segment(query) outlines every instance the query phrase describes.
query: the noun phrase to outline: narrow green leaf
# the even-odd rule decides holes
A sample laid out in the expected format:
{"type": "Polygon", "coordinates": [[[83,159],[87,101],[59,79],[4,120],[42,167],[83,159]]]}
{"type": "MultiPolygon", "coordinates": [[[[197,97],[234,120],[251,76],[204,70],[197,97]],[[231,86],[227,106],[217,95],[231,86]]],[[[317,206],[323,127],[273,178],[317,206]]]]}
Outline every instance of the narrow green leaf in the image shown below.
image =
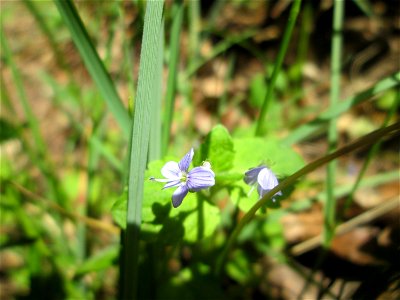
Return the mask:
{"type": "Polygon", "coordinates": [[[256,130],[255,134],[258,136],[262,135],[267,112],[269,107],[272,100],[273,93],[278,75],[281,70],[283,62],[291,37],[293,30],[300,8],[301,0],[295,0],[292,4],[292,6],[286,29],[285,30],[281,45],[279,50],[278,55],[270,81],[269,81],[267,90],[260,113],[257,123],[256,130]]]}
{"type": "Polygon", "coordinates": [[[148,1],[146,7],[139,71],[137,94],[135,102],[134,117],[130,150],[130,165],[128,189],[127,222],[127,227],[125,235],[123,287],[123,295],[124,299],[136,299],[137,295],[138,275],[139,243],[139,236],[142,217],[142,206],[144,183],[144,176],[148,154],[151,124],[154,105],[154,82],[157,82],[156,78],[158,71],[157,63],[159,60],[160,30],[162,29],[162,21],[163,1],[148,1]]]}
{"type": "Polygon", "coordinates": [[[378,82],[370,88],[346,99],[340,102],[333,107],[331,107],[324,112],[319,114],[317,118],[305,124],[300,126],[291,132],[283,141],[284,144],[289,145],[296,143],[302,140],[326,126],[328,121],[332,118],[336,117],[343,113],[347,111],[351,108],[365,101],[370,99],[378,94],[383,92],[391,88],[400,86],[400,71],[378,82]]]}
{"type": "Polygon", "coordinates": [[[102,96],[108,105],[111,112],[120,126],[125,136],[128,137],[130,133],[131,123],[128,113],[121,101],[119,97],[112,81],[91,41],[87,32],[71,0],[54,0],[61,15],[64,21],[70,30],[72,38],[92,78],[96,84],[102,96]]]}
{"type": "Polygon", "coordinates": [[[169,65],[168,70],[169,70],[165,103],[166,103],[164,116],[163,137],[163,154],[165,154],[167,150],[170,139],[170,130],[173,117],[174,106],[175,100],[176,82],[178,70],[178,65],[179,55],[181,51],[180,44],[180,36],[183,19],[184,4],[179,1],[176,3],[174,3],[174,7],[173,21],[171,31],[171,37],[169,47],[169,65]]]}

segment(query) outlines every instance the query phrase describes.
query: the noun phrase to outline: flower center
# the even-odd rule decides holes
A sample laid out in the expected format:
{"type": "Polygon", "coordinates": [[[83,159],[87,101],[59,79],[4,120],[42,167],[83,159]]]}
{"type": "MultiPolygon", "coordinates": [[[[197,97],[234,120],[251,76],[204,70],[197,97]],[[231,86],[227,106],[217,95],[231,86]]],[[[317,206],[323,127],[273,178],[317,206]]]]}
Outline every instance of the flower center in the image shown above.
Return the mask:
{"type": "Polygon", "coordinates": [[[183,171],[182,170],[181,175],[180,181],[186,183],[187,179],[187,173],[183,171]]]}

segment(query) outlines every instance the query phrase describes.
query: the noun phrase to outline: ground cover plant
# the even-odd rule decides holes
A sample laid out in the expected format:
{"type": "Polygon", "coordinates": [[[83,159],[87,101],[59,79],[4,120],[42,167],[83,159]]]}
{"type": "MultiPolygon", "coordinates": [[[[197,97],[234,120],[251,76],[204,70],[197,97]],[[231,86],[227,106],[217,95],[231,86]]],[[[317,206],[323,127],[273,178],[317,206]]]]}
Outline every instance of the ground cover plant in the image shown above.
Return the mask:
{"type": "Polygon", "coordinates": [[[0,299],[394,299],[400,297],[399,232],[399,164],[400,8],[395,1],[371,0],[293,1],[74,1],[70,0],[38,1],[1,1],[1,50],[0,295],[0,299]]]}

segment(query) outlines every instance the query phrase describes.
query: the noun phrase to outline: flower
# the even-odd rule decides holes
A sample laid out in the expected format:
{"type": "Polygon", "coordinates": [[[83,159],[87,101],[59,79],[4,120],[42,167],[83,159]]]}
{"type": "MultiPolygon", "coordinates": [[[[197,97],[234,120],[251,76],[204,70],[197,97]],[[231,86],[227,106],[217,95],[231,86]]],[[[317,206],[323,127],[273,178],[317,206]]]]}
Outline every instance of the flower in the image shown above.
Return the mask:
{"type": "MultiPolygon", "coordinates": [[[[257,183],[257,189],[259,196],[259,200],[267,193],[279,184],[278,180],[274,173],[271,170],[264,166],[260,166],[255,168],[249,169],[245,174],[244,180],[246,184],[254,186],[250,192],[251,192],[257,183]]],[[[275,196],[282,195],[281,190],[272,197],[273,201],[275,196]]]]}
{"type": "Polygon", "coordinates": [[[215,185],[215,174],[211,169],[211,165],[208,163],[198,167],[193,168],[192,170],[188,172],[189,167],[194,155],[193,147],[180,161],[179,163],[172,161],[166,163],[161,170],[161,173],[166,179],[156,179],[152,177],[149,179],[158,182],[167,182],[163,188],[177,187],[172,196],[172,203],[174,208],[180,206],[184,198],[188,192],[196,192],[215,185]]]}

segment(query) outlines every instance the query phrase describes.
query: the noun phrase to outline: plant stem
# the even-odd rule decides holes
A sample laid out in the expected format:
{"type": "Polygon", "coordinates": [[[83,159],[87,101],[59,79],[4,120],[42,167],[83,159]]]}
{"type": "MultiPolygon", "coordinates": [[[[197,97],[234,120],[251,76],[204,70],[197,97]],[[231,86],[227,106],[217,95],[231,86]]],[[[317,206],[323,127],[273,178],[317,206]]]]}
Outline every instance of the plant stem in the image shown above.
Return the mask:
{"type": "MultiPolygon", "coordinates": [[[[334,12],[332,41],[331,68],[331,79],[330,102],[330,107],[335,107],[339,101],[340,93],[341,62],[342,52],[342,27],[344,15],[344,1],[340,0],[335,0],[334,5],[334,12]]],[[[324,208],[324,246],[328,248],[334,234],[336,223],[336,210],[334,194],[335,184],[336,184],[335,177],[337,166],[337,161],[331,161],[327,167],[327,179],[326,188],[327,196],[324,208]]],[[[337,146],[338,135],[336,125],[336,118],[331,118],[329,122],[328,133],[328,153],[333,152],[337,146]]]]}

